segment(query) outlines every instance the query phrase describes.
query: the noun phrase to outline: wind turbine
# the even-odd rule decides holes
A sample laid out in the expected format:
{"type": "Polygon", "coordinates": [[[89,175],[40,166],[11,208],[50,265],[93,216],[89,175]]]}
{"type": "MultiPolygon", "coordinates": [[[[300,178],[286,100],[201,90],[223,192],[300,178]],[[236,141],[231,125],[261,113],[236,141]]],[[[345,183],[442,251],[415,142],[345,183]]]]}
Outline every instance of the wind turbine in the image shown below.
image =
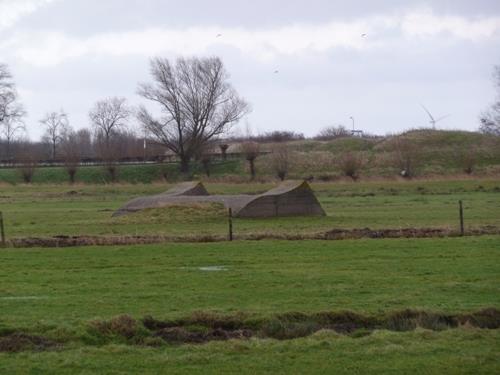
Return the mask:
{"type": "Polygon", "coordinates": [[[421,105],[424,110],[428,115],[430,119],[429,122],[432,126],[433,129],[437,128],[435,127],[436,123],[450,116],[450,114],[448,114],[444,116],[438,117],[440,118],[435,119],[427,108],[422,104],[421,105]]]}

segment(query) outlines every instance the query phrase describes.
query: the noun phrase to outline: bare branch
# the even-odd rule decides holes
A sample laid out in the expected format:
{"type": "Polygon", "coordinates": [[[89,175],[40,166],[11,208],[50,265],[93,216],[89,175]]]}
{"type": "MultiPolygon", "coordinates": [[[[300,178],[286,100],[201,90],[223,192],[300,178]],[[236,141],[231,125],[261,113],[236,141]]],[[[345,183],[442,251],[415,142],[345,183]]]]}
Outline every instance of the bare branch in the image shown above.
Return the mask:
{"type": "Polygon", "coordinates": [[[497,97],[495,101],[490,108],[482,113],[480,117],[480,125],[479,130],[483,133],[493,135],[500,136],[500,65],[495,67],[493,77],[495,85],[497,89],[497,97]]]}
{"type": "Polygon", "coordinates": [[[56,157],[56,152],[57,146],[62,140],[65,135],[69,130],[69,122],[67,114],[62,110],[59,112],[53,112],[47,113],[40,123],[46,127],[45,137],[49,140],[52,150],[52,159],[54,160],[56,157]]]}
{"type": "Polygon", "coordinates": [[[26,129],[22,120],[26,113],[25,112],[21,104],[18,103],[18,98],[15,86],[12,80],[12,76],[5,64],[0,64],[0,135],[6,140],[7,148],[7,157],[11,158],[10,151],[10,144],[20,132],[26,129]]]}
{"type": "Polygon", "coordinates": [[[113,133],[126,126],[126,122],[129,118],[131,114],[131,109],[127,106],[125,98],[112,97],[97,102],[89,113],[89,117],[96,133],[102,133],[107,144],[109,143],[113,133]]]}
{"type": "Polygon", "coordinates": [[[240,120],[249,110],[248,104],[238,96],[236,92],[227,81],[229,77],[224,68],[222,61],[218,58],[204,58],[178,59],[173,67],[168,59],[156,58],[151,60],[151,73],[155,82],[151,84],[139,84],[138,94],[160,105],[162,114],[161,118],[155,119],[145,108],[141,108],[137,117],[143,126],[157,142],[165,146],[180,157],[182,170],[187,171],[191,158],[198,154],[210,141],[227,132],[233,124],[240,120]]]}

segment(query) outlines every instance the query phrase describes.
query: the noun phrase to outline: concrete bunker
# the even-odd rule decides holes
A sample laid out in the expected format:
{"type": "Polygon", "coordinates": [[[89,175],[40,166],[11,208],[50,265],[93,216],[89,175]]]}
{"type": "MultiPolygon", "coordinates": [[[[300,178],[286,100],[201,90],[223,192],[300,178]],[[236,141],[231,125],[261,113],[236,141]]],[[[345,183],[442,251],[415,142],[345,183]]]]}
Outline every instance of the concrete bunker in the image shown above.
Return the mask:
{"type": "Polygon", "coordinates": [[[290,216],[324,216],[325,213],[309,184],[305,181],[290,180],[282,183],[278,186],[262,194],[254,195],[209,195],[207,191],[201,182],[188,182],[179,184],[164,193],[146,197],[136,198],[128,202],[114,213],[114,217],[149,208],[159,208],[171,205],[184,204],[188,205],[196,203],[207,202],[221,203],[227,208],[231,208],[234,217],[267,217],[290,216]]]}

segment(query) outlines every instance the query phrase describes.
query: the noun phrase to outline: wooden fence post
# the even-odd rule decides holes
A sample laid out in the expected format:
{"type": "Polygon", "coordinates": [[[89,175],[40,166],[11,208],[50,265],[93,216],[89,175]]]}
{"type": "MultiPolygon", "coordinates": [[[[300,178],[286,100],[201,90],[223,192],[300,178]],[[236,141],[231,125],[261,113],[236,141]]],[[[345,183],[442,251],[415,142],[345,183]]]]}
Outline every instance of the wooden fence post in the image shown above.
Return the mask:
{"type": "Polygon", "coordinates": [[[460,227],[460,235],[463,236],[464,236],[464,226],[463,213],[463,209],[462,200],[459,200],[459,209],[460,227]]]}
{"type": "Polygon", "coordinates": [[[233,234],[232,217],[232,210],[230,207],[228,210],[228,216],[229,234],[228,238],[230,242],[231,241],[233,240],[233,234]]]}
{"type": "Polygon", "coordinates": [[[6,245],[6,241],[5,236],[4,225],[3,214],[0,210],[0,231],[1,243],[0,243],[2,247],[5,247],[6,245]]]}

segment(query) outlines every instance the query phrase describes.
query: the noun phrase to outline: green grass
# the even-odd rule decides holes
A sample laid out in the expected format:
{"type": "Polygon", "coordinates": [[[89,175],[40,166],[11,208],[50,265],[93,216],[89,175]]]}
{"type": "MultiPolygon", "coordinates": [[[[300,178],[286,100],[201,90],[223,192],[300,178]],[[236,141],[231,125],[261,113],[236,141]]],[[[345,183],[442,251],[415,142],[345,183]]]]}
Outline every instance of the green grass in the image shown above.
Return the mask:
{"type": "MultiPolygon", "coordinates": [[[[326,231],[336,228],[373,228],[438,227],[455,229],[458,224],[458,200],[463,200],[465,209],[465,224],[467,229],[488,225],[500,227],[500,179],[469,180],[368,182],[352,183],[318,183],[312,185],[328,217],[301,217],[258,219],[234,219],[235,236],[249,234],[307,234],[326,231]]],[[[224,235],[227,230],[226,213],[220,208],[205,210],[177,207],[166,209],[146,211],[119,218],[111,218],[112,212],[134,197],[158,193],[167,190],[171,185],[153,184],[119,185],[3,185],[0,195],[0,208],[4,213],[6,231],[8,238],[19,237],[64,235],[224,235]]],[[[214,194],[259,193],[271,188],[273,184],[243,184],[207,183],[207,189],[214,194]]]]}
{"type": "MultiPolygon", "coordinates": [[[[169,181],[176,181],[181,179],[178,163],[166,163],[164,164],[128,165],[123,165],[118,167],[118,181],[126,183],[150,183],[164,180],[165,175],[169,181]]],[[[69,178],[66,170],[62,167],[40,167],[35,170],[33,181],[34,184],[64,184],[68,183],[69,178]]],[[[76,182],[90,184],[102,184],[110,182],[109,176],[102,166],[85,166],[79,168],[76,175],[76,182]]],[[[229,160],[224,162],[214,162],[211,167],[211,172],[215,175],[222,177],[228,175],[238,175],[245,172],[241,167],[241,160],[229,160]]],[[[18,170],[14,168],[0,168],[0,183],[18,184],[22,182],[21,176],[18,170]]],[[[199,163],[193,162],[190,177],[205,176],[202,167],[199,163]]]]}
{"type": "Polygon", "coordinates": [[[288,311],[353,310],[360,312],[386,311],[410,307],[444,311],[465,311],[500,305],[500,236],[468,238],[403,240],[313,241],[270,241],[194,244],[178,244],[50,249],[7,249],[0,252],[2,267],[0,285],[3,323],[12,326],[41,321],[60,324],[98,317],[104,318],[123,313],[129,313],[137,317],[147,314],[163,317],[180,316],[195,310],[213,309],[225,312],[245,311],[265,314],[288,311]],[[211,272],[201,271],[199,267],[225,265],[228,271],[211,272]]]}
{"type": "Polygon", "coordinates": [[[439,332],[420,331],[403,333],[380,331],[362,338],[343,337],[330,333],[323,333],[312,337],[288,341],[262,340],[215,342],[199,346],[192,345],[163,348],[144,348],[113,344],[100,347],[78,347],[59,352],[25,353],[5,355],[0,354],[0,372],[8,374],[34,374],[49,373],[72,374],[156,374],[160,373],[177,374],[270,374],[370,374],[378,373],[388,374],[497,374],[500,369],[498,357],[499,331],[458,330],[439,332]]]}
{"type": "Polygon", "coordinates": [[[85,341],[87,321],[97,318],[107,319],[126,312],[136,318],[149,314],[159,318],[183,317],[194,311],[242,312],[263,317],[290,311],[314,312],[351,310],[362,313],[377,313],[409,308],[446,312],[465,312],[487,307],[500,307],[500,236],[487,236],[474,238],[332,241],[272,241],[51,249],[9,249],[0,251],[0,330],[10,328],[45,334],[50,337],[80,337],[58,351],[0,354],[0,373],[56,372],[65,373],[157,373],[165,370],[171,373],[230,373],[236,370],[245,373],[301,373],[364,372],[496,373],[499,367],[498,349],[500,342],[499,331],[462,328],[438,332],[422,330],[400,333],[377,331],[365,337],[356,338],[329,332],[319,332],[310,337],[285,341],[265,339],[240,340],[199,345],[164,346],[157,348],[148,348],[115,342],[96,346],[85,341]],[[201,271],[199,267],[224,265],[228,270],[215,272],[201,271]]]}

